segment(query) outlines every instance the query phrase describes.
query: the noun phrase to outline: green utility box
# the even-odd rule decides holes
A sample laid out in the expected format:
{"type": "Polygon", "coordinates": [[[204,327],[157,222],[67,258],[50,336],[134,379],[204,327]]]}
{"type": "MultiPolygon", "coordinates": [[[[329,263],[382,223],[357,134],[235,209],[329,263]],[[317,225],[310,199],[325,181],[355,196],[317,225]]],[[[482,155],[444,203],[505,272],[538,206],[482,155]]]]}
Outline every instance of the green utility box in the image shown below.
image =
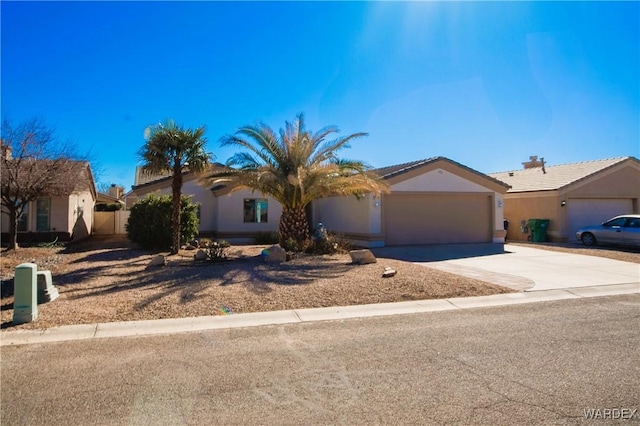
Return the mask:
{"type": "Polygon", "coordinates": [[[547,239],[547,230],[550,220],[548,219],[528,219],[528,226],[530,230],[531,236],[531,241],[536,242],[545,242],[547,239]]]}
{"type": "Polygon", "coordinates": [[[20,324],[34,321],[38,317],[37,294],[37,265],[32,263],[23,263],[15,267],[14,286],[14,306],[13,324],[20,324]]]}

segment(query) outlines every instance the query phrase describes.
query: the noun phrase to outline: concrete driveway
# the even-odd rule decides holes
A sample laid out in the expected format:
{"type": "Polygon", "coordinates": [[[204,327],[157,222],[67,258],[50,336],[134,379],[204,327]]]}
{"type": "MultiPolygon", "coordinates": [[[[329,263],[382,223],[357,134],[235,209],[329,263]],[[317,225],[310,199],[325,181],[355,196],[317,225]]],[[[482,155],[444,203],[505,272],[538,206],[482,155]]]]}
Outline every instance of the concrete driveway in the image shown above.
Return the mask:
{"type": "Polygon", "coordinates": [[[478,279],[522,291],[529,291],[637,283],[640,287],[640,264],[633,263],[592,256],[564,253],[507,244],[452,244],[445,245],[385,247],[371,250],[378,257],[385,257],[410,261],[441,270],[478,279]]]}

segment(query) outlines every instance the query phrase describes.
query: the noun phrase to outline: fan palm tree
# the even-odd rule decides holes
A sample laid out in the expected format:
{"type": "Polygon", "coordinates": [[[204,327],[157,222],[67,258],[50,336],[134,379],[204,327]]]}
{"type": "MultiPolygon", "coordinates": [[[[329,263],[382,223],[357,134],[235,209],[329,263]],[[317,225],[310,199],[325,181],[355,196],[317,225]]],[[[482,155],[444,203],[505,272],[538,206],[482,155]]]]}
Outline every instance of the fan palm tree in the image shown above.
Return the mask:
{"type": "Polygon", "coordinates": [[[171,120],[145,128],[145,134],[146,144],[139,149],[139,156],[143,164],[142,169],[147,172],[155,174],[170,173],[172,177],[172,243],[171,254],[177,254],[180,246],[180,222],[181,198],[183,179],[183,172],[188,171],[196,173],[204,171],[210,163],[213,156],[205,151],[206,139],[204,135],[205,130],[204,125],[195,129],[185,129],[171,120]]]}
{"type": "Polygon", "coordinates": [[[283,206],[279,224],[279,241],[281,245],[290,240],[295,241],[300,251],[309,237],[309,227],[305,207],[314,200],[323,197],[338,195],[362,195],[368,192],[378,194],[386,190],[386,184],[375,176],[366,172],[371,169],[362,161],[339,159],[336,152],[348,147],[351,140],[368,135],[364,133],[357,133],[333,139],[327,139],[339,130],[334,126],[327,126],[316,132],[307,131],[304,124],[304,116],[300,112],[293,123],[287,121],[285,127],[277,133],[264,123],[244,126],[238,129],[235,134],[225,136],[220,140],[221,146],[235,146],[242,149],[228,160],[226,170],[210,174],[207,178],[210,183],[231,182],[236,183],[236,188],[248,187],[271,196],[283,206]]]}

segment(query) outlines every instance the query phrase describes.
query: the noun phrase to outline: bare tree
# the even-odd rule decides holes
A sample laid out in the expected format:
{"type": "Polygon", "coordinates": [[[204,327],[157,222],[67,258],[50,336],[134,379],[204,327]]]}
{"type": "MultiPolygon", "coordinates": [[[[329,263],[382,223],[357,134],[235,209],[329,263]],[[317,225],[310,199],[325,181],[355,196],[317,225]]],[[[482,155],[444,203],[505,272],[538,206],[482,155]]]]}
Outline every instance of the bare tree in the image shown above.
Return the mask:
{"type": "Polygon", "coordinates": [[[0,173],[0,186],[2,213],[9,215],[9,236],[8,249],[18,249],[17,234],[18,222],[29,202],[33,201],[42,196],[66,195],[72,192],[77,184],[78,162],[74,160],[75,149],[69,144],[56,139],[52,128],[47,126],[42,119],[34,118],[15,124],[6,118],[2,122],[0,140],[1,144],[0,173]]]}

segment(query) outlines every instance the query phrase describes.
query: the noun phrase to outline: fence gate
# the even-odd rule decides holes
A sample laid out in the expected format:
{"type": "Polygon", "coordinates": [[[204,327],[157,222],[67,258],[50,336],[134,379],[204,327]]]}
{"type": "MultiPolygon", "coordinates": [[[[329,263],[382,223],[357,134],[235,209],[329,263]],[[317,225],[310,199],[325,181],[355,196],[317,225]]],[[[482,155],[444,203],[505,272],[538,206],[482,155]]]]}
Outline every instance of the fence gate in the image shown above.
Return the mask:
{"type": "Polygon", "coordinates": [[[99,235],[105,235],[126,234],[125,225],[129,217],[130,211],[114,211],[112,212],[94,212],[94,234],[99,235]]]}

